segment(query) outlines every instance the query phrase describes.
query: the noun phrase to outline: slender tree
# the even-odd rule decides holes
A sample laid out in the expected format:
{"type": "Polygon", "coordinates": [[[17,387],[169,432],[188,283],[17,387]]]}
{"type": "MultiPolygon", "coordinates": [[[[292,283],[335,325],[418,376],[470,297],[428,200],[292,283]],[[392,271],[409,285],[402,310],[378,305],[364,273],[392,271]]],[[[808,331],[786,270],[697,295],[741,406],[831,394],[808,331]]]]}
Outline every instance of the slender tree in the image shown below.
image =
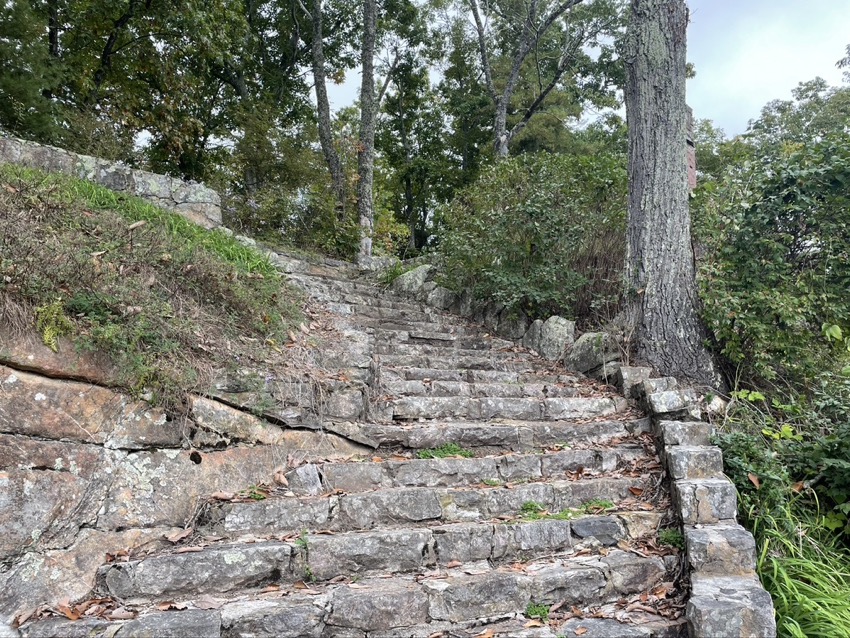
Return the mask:
{"type": "Polygon", "coordinates": [[[629,197],[626,277],[632,305],[638,356],[663,373],[715,387],[722,386],[722,381],[704,344],[705,332],[699,319],[694,257],[691,243],[686,151],[687,118],[685,97],[687,8],[684,0],[632,0],[627,43],[625,96],[629,131],[629,197]]]}
{"type": "Polygon", "coordinates": [[[373,226],[373,191],[375,127],[377,106],[375,96],[374,64],[377,24],[377,0],[363,0],[363,33],[361,54],[362,66],[360,103],[361,115],[358,154],[358,209],[361,231],[361,237],[359,255],[361,259],[371,257],[373,226]]]}

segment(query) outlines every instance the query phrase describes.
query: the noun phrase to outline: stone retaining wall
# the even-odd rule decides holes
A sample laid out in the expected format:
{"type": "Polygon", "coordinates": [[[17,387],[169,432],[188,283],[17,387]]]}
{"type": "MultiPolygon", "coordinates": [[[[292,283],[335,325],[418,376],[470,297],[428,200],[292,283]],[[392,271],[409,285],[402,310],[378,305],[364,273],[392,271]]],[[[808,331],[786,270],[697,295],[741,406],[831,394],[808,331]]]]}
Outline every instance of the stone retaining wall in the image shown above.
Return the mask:
{"type": "Polygon", "coordinates": [[[52,172],[60,172],[93,182],[116,191],[131,194],[178,213],[193,222],[206,228],[213,228],[221,225],[221,202],[218,193],[202,184],[184,181],[178,178],[130,168],[122,163],[70,152],[62,149],[0,134],[0,163],[16,164],[52,172]]]}

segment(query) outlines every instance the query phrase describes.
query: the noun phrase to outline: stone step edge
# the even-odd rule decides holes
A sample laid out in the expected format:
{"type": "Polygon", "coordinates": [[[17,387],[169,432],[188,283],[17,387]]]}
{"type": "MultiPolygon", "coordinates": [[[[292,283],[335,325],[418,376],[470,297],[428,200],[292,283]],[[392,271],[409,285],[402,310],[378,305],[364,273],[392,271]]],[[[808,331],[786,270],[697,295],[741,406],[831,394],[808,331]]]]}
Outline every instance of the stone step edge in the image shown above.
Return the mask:
{"type": "Polygon", "coordinates": [[[680,388],[673,378],[653,379],[636,373],[633,384],[624,390],[641,399],[652,419],[653,428],[672,487],[674,508],[683,525],[692,586],[691,597],[687,604],[686,615],[691,638],[709,638],[730,633],[768,638],[777,636],[773,602],[756,575],[756,545],[752,534],[737,524],[737,493],[734,485],[723,473],[722,451],[711,444],[712,426],[702,421],[697,393],[689,388],[680,388]]]}
{"type": "Polygon", "coordinates": [[[530,454],[502,454],[470,457],[454,456],[439,458],[407,458],[391,456],[378,456],[361,461],[350,460],[346,461],[307,462],[286,472],[275,482],[287,484],[274,487],[276,492],[284,492],[288,496],[319,496],[340,490],[346,493],[356,493],[388,488],[413,487],[471,487],[480,486],[501,487],[551,479],[562,479],[575,472],[587,477],[605,477],[618,470],[621,464],[642,459],[654,461],[637,442],[631,445],[599,446],[576,449],[556,449],[530,454]]]}
{"type": "MultiPolygon", "coordinates": [[[[644,558],[616,550],[605,556],[588,558],[568,566],[552,562],[531,573],[499,568],[476,574],[463,573],[427,575],[419,581],[411,578],[370,579],[351,584],[339,584],[288,595],[284,599],[259,601],[225,601],[220,609],[155,612],[126,622],[82,621],[104,629],[119,624],[128,629],[116,630],[109,635],[132,635],[217,636],[226,628],[234,636],[252,631],[257,635],[273,635],[256,631],[258,619],[267,628],[275,627],[276,636],[322,637],[324,631],[379,632],[439,622],[451,626],[477,619],[505,619],[523,614],[529,603],[550,604],[561,602],[584,605],[615,601],[623,596],[648,590],[663,580],[667,572],[661,558],[644,558]]],[[[21,628],[24,638],[34,635],[37,622],[21,628]]]]}
{"type": "Polygon", "coordinates": [[[641,503],[637,494],[642,494],[651,475],[647,474],[640,477],[582,479],[524,483],[509,489],[498,487],[436,488],[411,487],[389,488],[378,491],[316,497],[273,497],[260,500],[226,501],[209,501],[201,510],[197,527],[212,535],[234,536],[250,533],[263,535],[273,528],[280,534],[300,533],[303,529],[326,530],[341,532],[376,529],[383,526],[445,524],[458,522],[489,521],[507,516],[520,516],[529,502],[551,513],[580,508],[586,504],[601,500],[611,502],[616,509],[628,509],[641,503]]]}
{"type": "Polygon", "coordinates": [[[647,529],[660,525],[662,515],[657,513],[653,522],[628,517],[623,512],[600,516],[579,516],[571,520],[552,518],[480,523],[463,523],[422,528],[399,527],[328,535],[304,532],[287,540],[259,540],[245,541],[221,539],[202,546],[190,545],[126,561],[108,563],[98,569],[98,590],[100,594],[134,604],[226,592],[273,583],[293,585],[299,582],[326,583],[341,579],[356,579],[383,574],[417,574],[432,570],[484,564],[496,566],[519,560],[525,562],[556,558],[565,561],[580,560],[604,547],[613,547],[647,535],[647,529]]]}

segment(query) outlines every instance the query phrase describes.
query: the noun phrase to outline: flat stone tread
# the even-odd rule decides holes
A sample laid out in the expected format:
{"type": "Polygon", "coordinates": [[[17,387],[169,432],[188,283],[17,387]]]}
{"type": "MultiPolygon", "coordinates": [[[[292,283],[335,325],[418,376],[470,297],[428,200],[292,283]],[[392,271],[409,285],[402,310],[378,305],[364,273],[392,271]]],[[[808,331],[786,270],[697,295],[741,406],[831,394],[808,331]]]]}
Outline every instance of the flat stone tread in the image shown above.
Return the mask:
{"type": "Polygon", "coordinates": [[[316,497],[284,497],[272,496],[258,501],[211,503],[205,526],[211,533],[232,536],[244,533],[267,533],[271,529],[283,535],[309,530],[326,530],[341,532],[381,528],[391,525],[414,525],[488,521],[501,516],[518,517],[526,503],[533,502],[550,512],[579,508],[589,501],[606,500],[616,504],[632,495],[630,488],[643,491],[651,476],[647,474],[633,477],[600,477],[572,480],[531,481],[514,485],[508,490],[504,486],[454,487],[399,487],[347,494],[316,497]]]}
{"type": "Polygon", "coordinates": [[[365,423],[360,426],[360,433],[379,444],[413,449],[434,448],[453,443],[468,448],[484,447],[511,450],[526,450],[556,445],[570,445],[594,443],[608,443],[615,439],[623,439],[649,430],[648,418],[634,418],[624,414],[622,419],[587,420],[520,421],[509,419],[493,419],[486,422],[476,421],[455,421],[437,420],[412,422],[404,425],[394,424],[365,423]]]}
{"type": "MultiPolygon", "coordinates": [[[[241,635],[293,637],[343,635],[344,630],[369,631],[369,635],[410,635],[405,628],[445,623],[445,629],[481,618],[487,621],[519,618],[530,603],[547,604],[576,599],[581,594],[581,605],[600,604],[649,589],[663,580],[665,572],[661,558],[644,557],[614,549],[604,555],[592,555],[531,561],[515,567],[491,567],[484,561],[459,565],[450,569],[428,570],[420,574],[400,575],[331,584],[297,582],[265,590],[252,590],[221,596],[213,596],[219,609],[158,612],[153,605],[138,606],[139,617],[130,621],[82,621],[86,626],[80,635],[109,636],[173,635],[177,636],[208,635],[234,636],[241,635]]],[[[71,626],[51,620],[28,623],[22,629],[24,638],[52,635],[38,630],[48,625],[53,635],[70,635],[71,626]]],[[[170,600],[196,606],[202,602],[194,595],[170,600]]]]}

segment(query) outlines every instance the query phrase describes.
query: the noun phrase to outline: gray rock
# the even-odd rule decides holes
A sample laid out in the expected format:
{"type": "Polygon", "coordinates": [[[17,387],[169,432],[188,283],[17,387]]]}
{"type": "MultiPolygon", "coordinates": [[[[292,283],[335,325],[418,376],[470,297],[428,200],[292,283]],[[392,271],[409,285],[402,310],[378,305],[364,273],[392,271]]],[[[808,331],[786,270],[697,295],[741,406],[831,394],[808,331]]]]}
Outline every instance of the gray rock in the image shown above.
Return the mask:
{"type": "Polygon", "coordinates": [[[498,335],[506,339],[515,340],[521,339],[526,332],[529,324],[529,319],[522,311],[504,309],[500,315],[496,332],[498,335]]]}
{"type": "Polygon", "coordinates": [[[362,392],[358,389],[333,392],[324,405],[324,415],[331,418],[350,420],[354,420],[362,415],[364,408],[364,401],[362,392]]]}
{"type": "Polygon", "coordinates": [[[688,560],[695,572],[701,575],[729,575],[752,576],[755,572],[756,563],[755,542],[752,534],[739,525],[712,525],[699,528],[688,528],[685,532],[688,560]]]}
{"type": "Polygon", "coordinates": [[[582,635],[586,638],[656,638],[649,628],[639,625],[634,625],[620,622],[615,619],[599,618],[570,618],[559,629],[560,634],[564,636],[582,635]]]}
{"type": "Polygon", "coordinates": [[[338,535],[333,536],[321,535],[307,535],[308,562],[312,575],[319,580],[328,580],[339,575],[352,576],[372,571],[391,572],[404,572],[417,571],[435,563],[435,558],[431,549],[431,534],[429,530],[408,530],[403,529],[376,532],[338,535]]]}
{"type": "Polygon", "coordinates": [[[424,487],[445,487],[469,485],[474,485],[486,480],[499,480],[500,476],[493,458],[455,458],[451,459],[416,459],[406,462],[391,463],[391,468],[397,485],[424,487]]]}
{"type": "Polygon", "coordinates": [[[186,610],[149,614],[128,622],[122,626],[115,635],[118,638],[212,638],[220,636],[221,628],[221,618],[218,610],[186,610]]]}
{"type": "Polygon", "coordinates": [[[737,494],[734,484],[726,478],[710,479],[680,480],[673,482],[673,496],[674,506],[678,508],[684,525],[708,524],[715,523],[724,520],[733,520],[737,512],[737,494]]]}
{"type": "Polygon", "coordinates": [[[533,321],[522,338],[522,345],[529,349],[539,352],[540,348],[541,334],[541,330],[544,322],[538,318],[537,320],[533,321]]]}
{"type": "Polygon", "coordinates": [[[556,315],[551,317],[544,322],[540,329],[539,346],[537,349],[541,356],[549,360],[558,361],[562,359],[566,351],[572,347],[575,341],[575,322],[567,320],[556,315]]]}
{"type": "Polygon", "coordinates": [[[602,545],[609,546],[616,545],[618,541],[626,537],[626,532],[620,520],[614,516],[595,516],[591,517],[581,518],[571,521],[571,525],[572,533],[579,538],[585,538],[592,537],[599,541],[602,545]]]}
{"type": "MultiPolygon", "coordinates": [[[[20,635],[16,630],[13,636],[19,635],[23,638],[90,638],[103,635],[107,629],[114,625],[104,620],[87,618],[81,618],[75,621],[62,617],[53,617],[25,624],[20,629],[20,635]]],[[[8,637],[0,633],[4,638],[8,637]]]]}
{"type": "Polygon", "coordinates": [[[665,447],[666,466],[672,480],[686,479],[719,478],[723,476],[723,462],[721,450],[713,446],[693,446],[675,445],[665,447]]]}
{"type": "Polygon", "coordinates": [[[407,488],[359,495],[347,495],[339,498],[338,513],[334,522],[335,529],[370,529],[377,526],[395,523],[409,523],[441,518],[442,509],[435,490],[426,488],[407,488]]]}
{"type": "Polygon", "coordinates": [[[626,398],[639,398],[638,394],[636,390],[645,380],[649,379],[652,372],[652,368],[646,367],[621,366],[615,378],[616,384],[618,388],[626,398]]]}
{"type": "Polygon", "coordinates": [[[431,265],[426,264],[417,267],[399,276],[391,283],[390,288],[392,291],[405,296],[416,297],[424,284],[427,280],[433,268],[431,265]]]}
{"type": "Polygon", "coordinates": [[[646,399],[648,411],[652,414],[663,417],[667,415],[678,415],[687,416],[695,420],[699,420],[700,413],[697,404],[697,397],[695,392],[691,389],[685,389],[681,390],[670,390],[658,392],[647,395],[646,399]]]}
{"type": "Polygon", "coordinates": [[[689,633],[693,638],[711,638],[722,636],[772,638],[776,635],[776,628],[773,604],[770,596],[755,578],[708,576],[693,575],[692,580],[692,592],[686,610],[689,633]]]}
{"type": "Polygon", "coordinates": [[[581,372],[587,372],[599,367],[608,362],[619,359],[620,355],[619,347],[614,337],[607,333],[584,333],[573,345],[566,356],[565,365],[569,369],[581,372]]]}
{"type": "Polygon", "coordinates": [[[602,568],[580,565],[575,565],[566,561],[562,564],[535,570],[531,579],[527,580],[531,598],[535,603],[544,603],[551,604],[563,601],[569,604],[592,604],[598,601],[603,596],[606,589],[606,580],[602,568]]]}
{"type": "Polygon", "coordinates": [[[430,306],[441,310],[445,310],[457,303],[458,298],[456,293],[441,286],[438,286],[430,291],[424,301],[430,306]]]}
{"type": "Polygon", "coordinates": [[[349,492],[362,492],[393,485],[389,472],[390,465],[385,463],[364,462],[362,463],[323,464],[322,470],[325,484],[329,490],[341,490],[349,492]]]}
{"type": "Polygon", "coordinates": [[[429,616],[435,620],[446,620],[456,622],[474,618],[498,616],[524,609],[529,601],[529,595],[526,582],[515,573],[503,573],[494,571],[482,578],[477,576],[452,578],[441,580],[424,581],[423,585],[429,599],[429,616]]]}
{"type": "Polygon", "coordinates": [[[713,428],[710,423],[694,421],[695,422],[660,420],[657,425],[657,430],[661,437],[662,441],[665,446],[685,445],[686,446],[701,446],[710,445],[710,440],[713,433],[713,428]]]}
{"type": "Polygon", "coordinates": [[[299,533],[306,528],[320,528],[327,527],[330,517],[330,507],[335,498],[276,498],[262,501],[246,503],[234,503],[221,506],[222,516],[221,531],[228,533],[243,532],[253,532],[262,533],[272,528],[278,533],[299,533]]]}
{"type": "Polygon", "coordinates": [[[521,398],[517,399],[489,397],[486,397],[479,400],[479,418],[487,420],[503,418],[507,419],[528,420],[539,420],[543,414],[541,402],[536,399],[521,398]]]}
{"type": "Polygon", "coordinates": [[[615,591],[620,594],[628,594],[645,591],[652,588],[664,580],[666,570],[664,562],[660,557],[641,557],[625,552],[613,552],[601,559],[610,571],[610,580],[615,591]]]}
{"type": "Polygon", "coordinates": [[[323,487],[319,470],[317,465],[308,463],[300,466],[286,473],[287,480],[289,489],[298,495],[317,496],[321,494],[325,491],[323,487]]]}
{"type": "Polygon", "coordinates": [[[466,418],[477,418],[479,414],[479,404],[477,399],[458,397],[403,397],[392,402],[393,410],[393,417],[401,419],[409,419],[428,418],[432,419],[457,417],[466,418]]]}
{"type": "Polygon", "coordinates": [[[562,520],[551,519],[530,522],[495,526],[493,542],[493,558],[520,557],[541,553],[553,553],[567,549],[571,547],[570,522],[562,520]]]}
{"type": "Polygon", "coordinates": [[[429,599],[419,586],[412,585],[404,588],[390,585],[383,586],[379,583],[371,582],[366,585],[367,589],[352,589],[346,586],[342,586],[334,590],[332,597],[332,608],[327,620],[327,624],[334,627],[351,628],[367,631],[382,630],[424,623],[428,618],[429,599]]]}
{"type": "Polygon", "coordinates": [[[235,545],[208,548],[203,551],[178,554],[167,554],[124,563],[113,563],[101,570],[101,577],[109,594],[130,603],[207,593],[224,593],[238,588],[255,586],[267,582],[276,582],[281,574],[289,571],[293,551],[289,545],[280,543],[258,543],[246,545],[235,545]]]}
{"type": "Polygon", "coordinates": [[[433,528],[435,546],[440,564],[445,565],[453,561],[468,562],[487,560],[491,559],[494,530],[494,525],[470,524],[454,524],[433,528]]]}
{"type": "Polygon", "coordinates": [[[547,418],[559,420],[589,419],[616,413],[618,409],[617,403],[613,399],[605,397],[594,398],[580,397],[572,398],[552,398],[544,401],[547,418]]]}
{"type": "Polygon", "coordinates": [[[320,599],[298,600],[288,596],[285,602],[261,600],[245,601],[228,604],[221,609],[222,638],[243,638],[249,636],[273,636],[277,638],[321,638],[324,630],[324,609],[319,605],[320,599]]]}

